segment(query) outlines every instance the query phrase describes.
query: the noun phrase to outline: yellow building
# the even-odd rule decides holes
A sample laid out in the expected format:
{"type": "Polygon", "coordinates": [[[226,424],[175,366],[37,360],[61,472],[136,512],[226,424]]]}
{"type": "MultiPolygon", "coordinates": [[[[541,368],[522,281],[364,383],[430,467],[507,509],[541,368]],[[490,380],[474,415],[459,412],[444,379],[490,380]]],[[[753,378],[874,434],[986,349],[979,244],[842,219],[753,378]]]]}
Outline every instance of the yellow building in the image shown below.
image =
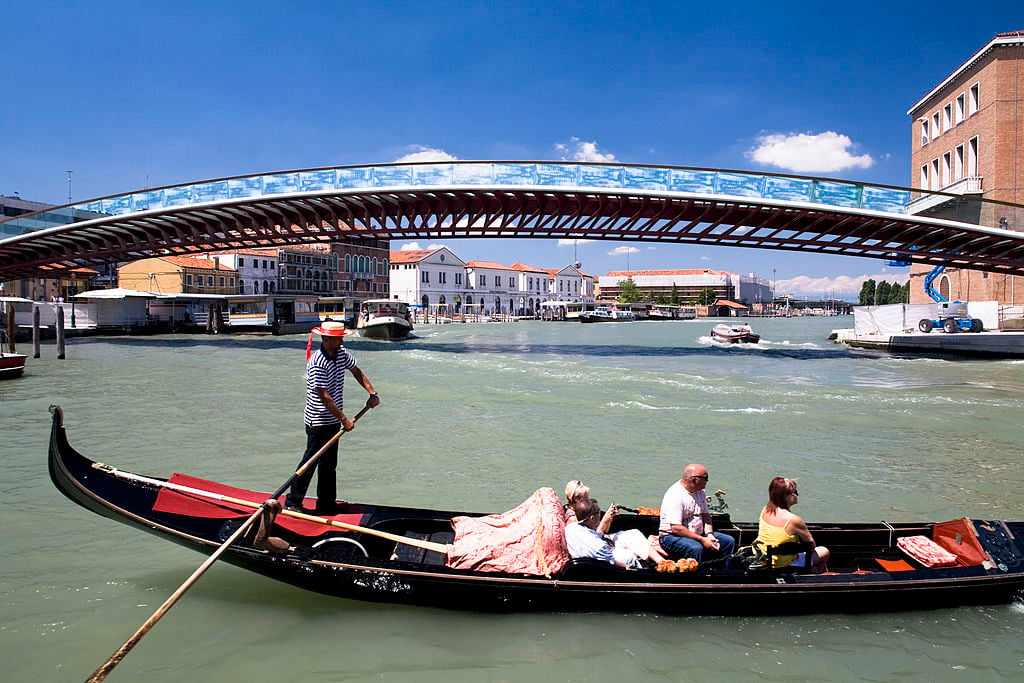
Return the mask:
{"type": "Polygon", "coordinates": [[[226,295],[239,293],[237,282],[237,271],[230,267],[222,265],[215,260],[180,256],[165,256],[138,260],[127,264],[118,268],[118,286],[123,288],[160,293],[193,293],[226,295]]]}

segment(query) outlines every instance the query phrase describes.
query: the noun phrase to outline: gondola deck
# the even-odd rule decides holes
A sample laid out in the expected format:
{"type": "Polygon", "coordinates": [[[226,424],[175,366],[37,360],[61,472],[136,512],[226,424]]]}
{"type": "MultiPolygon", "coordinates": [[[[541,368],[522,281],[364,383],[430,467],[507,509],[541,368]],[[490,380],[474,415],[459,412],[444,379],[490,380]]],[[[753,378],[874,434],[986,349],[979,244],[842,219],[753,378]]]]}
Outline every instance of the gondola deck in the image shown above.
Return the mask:
{"type": "MultiPolygon", "coordinates": [[[[651,569],[629,570],[590,560],[575,560],[554,576],[481,572],[448,568],[443,554],[372,535],[279,516],[272,533],[288,542],[292,549],[281,555],[255,546],[250,537],[233,545],[223,556],[231,564],[319,593],[353,599],[412,604],[478,611],[618,611],[687,614],[775,614],[886,611],[1011,602],[1024,587],[1024,522],[955,520],[947,543],[964,543],[957,566],[930,569],[905,556],[896,546],[900,537],[935,534],[935,523],[811,524],[816,541],[831,548],[830,573],[818,576],[790,570],[749,569],[738,562],[728,570],[708,565],[693,573],[662,574],[651,569]]],[[[51,480],[66,497],[94,512],[209,555],[253,512],[246,507],[169,492],[168,485],[183,481],[198,489],[211,488],[259,504],[269,495],[176,475],[168,480],[140,477],[91,461],[69,445],[60,408],[54,405],[48,461],[51,480]]],[[[344,503],[335,519],[379,532],[445,544],[452,542],[452,517],[468,514],[462,512],[344,503]]],[[[728,515],[715,514],[715,529],[734,536],[738,548],[750,544],[757,535],[757,523],[733,522],[728,515]]],[[[619,514],[615,527],[655,532],[658,518],[647,515],[619,514]]]]}

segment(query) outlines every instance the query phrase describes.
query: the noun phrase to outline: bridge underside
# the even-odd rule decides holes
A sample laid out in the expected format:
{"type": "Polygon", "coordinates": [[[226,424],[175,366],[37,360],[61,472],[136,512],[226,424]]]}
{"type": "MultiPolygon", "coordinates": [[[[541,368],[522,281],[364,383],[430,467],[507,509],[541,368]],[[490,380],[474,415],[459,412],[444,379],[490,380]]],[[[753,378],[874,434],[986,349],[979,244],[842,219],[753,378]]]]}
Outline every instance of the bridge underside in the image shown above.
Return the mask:
{"type": "Polygon", "coordinates": [[[522,188],[474,187],[372,189],[279,195],[197,204],[99,218],[26,234],[0,243],[0,279],[53,275],[68,269],[163,255],[184,255],[216,250],[360,239],[547,238],[631,241],[729,246],[901,260],[1024,275],[1024,234],[966,224],[885,212],[763,199],[599,188],[522,188]]]}

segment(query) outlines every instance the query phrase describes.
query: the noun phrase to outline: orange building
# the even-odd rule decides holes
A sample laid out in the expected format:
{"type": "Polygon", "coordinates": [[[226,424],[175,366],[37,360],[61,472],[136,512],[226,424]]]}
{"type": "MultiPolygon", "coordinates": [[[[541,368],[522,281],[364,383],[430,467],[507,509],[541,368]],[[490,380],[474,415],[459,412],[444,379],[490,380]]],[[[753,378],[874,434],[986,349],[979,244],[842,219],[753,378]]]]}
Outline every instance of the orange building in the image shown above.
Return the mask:
{"type": "Polygon", "coordinates": [[[118,285],[123,288],[158,293],[193,293],[226,295],[238,294],[237,271],[212,259],[177,256],[167,256],[136,260],[118,268],[118,285]]]}

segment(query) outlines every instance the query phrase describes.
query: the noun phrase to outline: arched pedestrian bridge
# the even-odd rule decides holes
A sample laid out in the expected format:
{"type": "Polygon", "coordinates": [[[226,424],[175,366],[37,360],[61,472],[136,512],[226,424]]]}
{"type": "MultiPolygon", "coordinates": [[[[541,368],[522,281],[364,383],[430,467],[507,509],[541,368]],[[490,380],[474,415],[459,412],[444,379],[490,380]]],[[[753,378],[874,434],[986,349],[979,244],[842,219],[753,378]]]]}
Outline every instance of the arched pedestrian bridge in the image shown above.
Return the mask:
{"type": "Polygon", "coordinates": [[[0,221],[0,280],[53,274],[66,269],[161,255],[184,254],[233,248],[358,239],[545,238],[633,241],[746,247],[901,260],[1024,275],[1024,232],[907,214],[912,190],[829,179],[683,167],[554,162],[459,161],[440,163],[403,163],[311,169],[237,177],[131,192],[0,221]]]}

